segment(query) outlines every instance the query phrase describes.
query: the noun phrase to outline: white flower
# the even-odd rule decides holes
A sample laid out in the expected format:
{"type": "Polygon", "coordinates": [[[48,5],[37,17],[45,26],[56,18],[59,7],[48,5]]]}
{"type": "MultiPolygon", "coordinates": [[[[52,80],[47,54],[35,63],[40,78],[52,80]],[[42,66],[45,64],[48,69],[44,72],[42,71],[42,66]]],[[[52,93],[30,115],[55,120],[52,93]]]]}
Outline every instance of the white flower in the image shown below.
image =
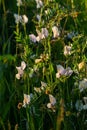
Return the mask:
{"type": "Polygon", "coordinates": [[[75,105],[76,109],[79,111],[83,110],[87,110],[87,97],[83,97],[83,99],[85,103],[85,106],[82,101],[83,100],[77,100],[76,104],[75,105]]]}
{"type": "Polygon", "coordinates": [[[16,68],[18,71],[17,75],[16,73],[16,78],[19,79],[23,76],[24,72],[22,68],[20,67],[16,67],[16,68]]]}
{"type": "Polygon", "coordinates": [[[22,16],[22,20],[25,25],[28,21],[28,18],[25,14],[23,15],[22,16]]]}
{"type": "Polygon", "coordinates": [[[23,0],[17,0],[17,6],[21,6],[23,4],[22,1],[23,0]]]}
{"type": "Polygon", "coordinates": [[[36,38],[37,42],[39,42],[41,40],[46,38],[47,36],[48,38],[48,30],[46,28],[42,28],[41,31],[41,32],[38,30],[36,30],[38,35],[36,38]]]}
{"type": "Polygon", "coordinates": [[[26,68],[26,64],[23,60],[21,63],[21,68],[24,70],[26,68]]]}
{"type": "Polygon", "coordinates": [[[87,110],[87,104],[86,104],[84,105],[83,106],[83,110],[87,110]]]}
{"type": "Polygon", "coordinates": [[[49,95],[49,99],[52,106],[54,106],[56,104],[56,100],[54,96],[50,94],[49,95]]]}
{"type": "Polygon", "coordinates": [[[47,105],[47,107],[53,110],[53,112],[55,112],[55,108],[56,100],[54,96],[50,94],[49,95],[49,99],[50,101],[47,105]]]}
{"type": "Polygon", "coordinates": [[[26,107],[26,105],[30,104],[31,99],[33,96],[32,92],[30,95],[24,94],[23,105],[23,107],[26,107]]]}
{"type": "Polygon", "coordinates": [[[51,103],[48,103],[47,106],[48,108],[52,108],[52,107],[51,103]]]}
{"type": "Polygon", "coordinates": [[[67,76],[70,76],[73,72],[74,71],[70,69],[72,68],[68,67],[65,69],[65,74],[63,75],[67,76]]]}
{"type": "Polygon", "coordinates": [[[41,8],[43,6],[43,2],[40,0],[35,0],[37,5],[37,8],[41,8]]]}
{"type": "Polygon", "coordinates": [[[84,103],[86,104],[83,104],[81,100],[78,100],[77,105],[76,103],[76,108],[79,110],[87,110],[87,97],[83,97],[84,103]]]}
{"type": "Polygon", "coordinates": [[[83,100],[86,105],[87,103],[87,97],[83,97],[83,100]]]}
{"type": "Polygon", "coordinates": [[[30,34],[29,37],[31,41],[35,43],[40,41],[41,40],[46,38],[47,36],[48,38],[48,30],[46,28],[42,28],[41,31],[41,33],[38,29],[37,31],[36,29],[38,36],[33,35],[35,34],[30,34]]]}
{"type": "Polygon", "coordinates": [[[48,14],[48,11],[50,10],[45,10],[45,13],[48,14]]]}
{"type": "Polygon", "coordinates": [[[65,76],[70,76],[73,72],[70,67],[66,67],[68,68],[64,69],[65,68],[61,65],[57,65],[57,69],[56,78],[59,78],[64,75],[65,76]]]}
{"type": "Polygon", "coordinates": [[[38,93],[41,93],[41,88],[39,87],[34,87],[34,91],[38,93]]]}
{"type": "Polygon", "coordinates": [[[83,105],[83,110],[87,110],[87,97],[83,97],[83,98],[85,105],[83,105]]]}
{"type": "Polygon", "coordinates": [[[19,79],[23,76],[24,72],[25,67],[26,69],[26,64],[23,60],[21,63],[21,66],[15,68],[19,71],[18,72],[16,75],[16,78],[19,79]]]}
{"type": "Polygon", "coordinates": [[[75,105],[76,109],[76,110],[81,111],[83,109],[83,105],[82,100],[77,100],[75,105]]]}
{"type": "Polygon", "coordinates": [[[64,46],[64,53],[65,57],[66,55],[70,55],[71,53],[71,46],[66,46],[68,45],[64,46]]]}
{"type": "Polygon", "coordinates": [[[22,15],[14,14],[15,22],[16,24],[21,23],[22,24],[26,24],[28,22],[28,18],[25,14],[21,16],[22,15]]]}
{"type": "Polygon", "coordinates": [[[14,14],[15,22],[16,24],[21,23],[22,23],[22,16],[18,15],[19,14],[14,14]]]}
{"type": "Polygon", "coordinates": [[[87,79],[83,79],[82,81],[79,81],[79,89],[81,93],[85,88],[86,90],[87,87],[87,79]]]}
{"type": "Polygon", "coordinates": [[[41,82],[41,88],[43,91],[45,87],[46,88],[47,85],[48,84],[42,81],[41,82]]]}
{"type": "Polygon", "coordinates": [[[36,36],[34,34],[30,34],[29,36],[30,40],[31,41],[35,43],[36,43],[36,36]]]}
{"type": "Polygon", "coordinates": [[[39,36],[36,37],[36,41],[39,42],[40,42],[41,38],[40,34],[39,36]]]}
{"type": "Polygon", "coordinates": [[[36,30],[36,31],[38,35],[36,38],[37,42],[39,42],[42,38],[42,33],[38,30],[36,30]]]}
{"type": "Polygon", "coordinates": [[[42,28],[42,32],[41,30],[42,35],[42,39],[46,38],[47,36],[48,38],[48,30],[46,28],[42,28]]]}
{"type": "Polygon", "coordinates": [[[56,78],[60,78],[60,76],[65,74],[65,70],[62,65],[57,65],[57,69],[56,78]]]}
{"type": "Polygon", "coordinates": [[[56,38],[60,35],[60,31],[59,31],[57,26],[53,26],[52,29],[53,33],[53,37],[56,38]]]}
{"type": "Polygon", "coordinates": [[[39,15],[36,16],[36,17],[39,22],[41,20],[41,16],[39,15]]]}
{"type": "Polygon", "coordinates": [[[49,8],[45,10],[45,14],[48,15],[52,12],[51,11],[49,8]]]}
{"type": "Polygon", "coordinates": [[[40,93],[45,90],[45,89],[47,85],[48,84],[42,81],[41,82],[41,87],[34,87],[34,90],[39,93],[40,93]]]}

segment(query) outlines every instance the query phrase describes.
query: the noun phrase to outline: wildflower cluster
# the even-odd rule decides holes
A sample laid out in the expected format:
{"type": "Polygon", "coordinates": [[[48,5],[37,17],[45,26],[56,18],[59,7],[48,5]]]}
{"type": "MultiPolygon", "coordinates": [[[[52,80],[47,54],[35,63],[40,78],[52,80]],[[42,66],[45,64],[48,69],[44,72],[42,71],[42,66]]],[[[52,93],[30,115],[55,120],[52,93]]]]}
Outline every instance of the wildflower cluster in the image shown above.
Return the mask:
{"type": "MultiPolygon", "coordinates": [[[[53,113],[57,113],[58,121],[58,122],[61,127],[61,122],[64,121],[64,113],[65,113],[67,117],[67,111],[73,111],[74,107],[76,112],[82,110],[86,110],[87,106],[86,101],[86,97],[82,97],[85,103],[85,106],[82,102],[82,100],[79,100],[79,93],[77,99],[74,99],[75,92],[77,89],[80,94],[87,89],[87,82],[84,74],[81,73],[85,73],[84,67],[86,67],[85,58],[86,57],[83,57],[83,61],[80,63],[78,62],[82,60],[82,55],[81,48],[84,45],[80,46],[78,42],[78,41],[84,37],[79,35],[79,33],[72,31],[70,32],[63,28],[62,24],[62,20],[66,17],[68,18],[67,11],[65,15],[65,6],[64,8],[64,12],[60,13],[60,15],[58,15],[58,14],[63,7],[57,3],[52,1],[50,1],[44,2],[40,0],[36,0],[36,12],[33,21],[35,25],[35,29],[34,31],[29,33],[27,38],[26,41],[30,42],[25,44],[24,45],[25,51],[24,55],[22,55],[21,59],[26,61],[21,61],[21,66],[16,68],[18,71],[17,75],[16,73],[16,78],[24,83],[25,89],[23,102],[21,106],[21,110],[23,107],[28,110],[27,113],[27,119],[30,112],[31,114],[34,108],[34,110],[33,114],[41,116],[41,111],[48,111],[53,113]],[[37,109],[37,105],[38,107],[39,114],[38,115],[37,109]],[[63,101],[63,105],[61,105],[61,101],[63,101]],[[56,48],[57,52],[55,50],[55,46],[56,48]],[[76,48],[78,50],[75,52],[76,48]],[[24,71],[25,69],[26,67],[26,71],[24,71]],[[60,120],[59,122],[59,118],[60,116],[60,120]],[[59,21],[56,20],[58,19],[59,21]],[[62,113],[62,118],[61,116],[62,113]]],[[[15,19],[15,23],[25,23],[25,25],[28,21],[28,18],[24,15],[18,15],[14,14],[15,19]]],[[[72,12],[68,15],[72,16],[72,12]]],[[[56,126],[56,130],[58,126],[56,126]]]]}
{"type": "MultiPolygon", "coordinates": [[[[3,3],[2,2],[4,15],[5,17],[7,14],[6,21],[11,13],[14,22],[11,27],[8,22],[3,24],[2,35],[5,31],[4,29],[6,24],[8,26],[7,35],[3,35],[3,38],[0,37],[0,43],[3,39],[4,42],[8,35],[9,37],[6,41],[6,45],[2,45],[0,48],[3,46],[2,53],[3,56],[0,56],[0,83],[0,91],[4,90],[0,95],[4,97],[4,92],[6,96],[6,104],[7,110],[4,105],[1,98],[2,109],[5,110],[1,116],[2,111],[0,109],[0,129],[5,129],[4,125],[3,125],[6,120],[8,120],[8,126],[6,123],[6,128],[16,130],[20,129],[33,130],[60,130],[62,129],[67,130],[78,129],[78,130],[82,128],[83,130],[87,129],[86,110],[87,112],[87,39],[86,32],[80,28],[82,25],[82,21],[86,19],[83,8],[80,9],[78,3],[77,6],[75,0],[70,1],[64,0],[63,2],[55,0],[20,0],[16,0],[15,3],[16,7],[14,13],[12,9],[7,12],[3,3]],[[10,28],[14,30],[10,37],[9,32],[10,28]],[[13,110],[12,117],[8,117],[11,110],[12,112],[13,110]],[[80,21],[80,17],[81,19],[83,13],[85,18],[80,21]],[[9,50],[14,51],[11,56],[9,50]],[[10,119],[12,123],[12,128],[10,126],[10,119]],[[5,85],[4,89],[1,88],[5,85]],[[14,116],[14,121],[12,120],[14,116]],[[17,115],[14,114],[17,113],[17,115]]],[[[4,17],[1,21],[5,21],[4,17]]],[[[85,2],[82,2],[81,4],[81,5],[85,2]]]]}

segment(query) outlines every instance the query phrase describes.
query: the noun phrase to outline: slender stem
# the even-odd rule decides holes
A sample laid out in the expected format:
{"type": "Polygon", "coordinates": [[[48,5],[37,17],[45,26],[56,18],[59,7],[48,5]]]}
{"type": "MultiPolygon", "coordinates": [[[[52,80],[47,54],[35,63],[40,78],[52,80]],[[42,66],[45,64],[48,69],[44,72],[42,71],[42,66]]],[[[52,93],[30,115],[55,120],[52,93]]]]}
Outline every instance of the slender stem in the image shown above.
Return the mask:
{"type": "Polygon", "coordinates": [[[6,13],[5,3],[4,0],[2,0],[2,2],[4,13],[6,13]]]}
{"type": "Polygon", "coordinates": [[[60,105],[59,110],[57,117],[56,128],[56,130],[61,130],[61,124],[64,120],[64,101],[61,97],[60,101],[60,105]]]}

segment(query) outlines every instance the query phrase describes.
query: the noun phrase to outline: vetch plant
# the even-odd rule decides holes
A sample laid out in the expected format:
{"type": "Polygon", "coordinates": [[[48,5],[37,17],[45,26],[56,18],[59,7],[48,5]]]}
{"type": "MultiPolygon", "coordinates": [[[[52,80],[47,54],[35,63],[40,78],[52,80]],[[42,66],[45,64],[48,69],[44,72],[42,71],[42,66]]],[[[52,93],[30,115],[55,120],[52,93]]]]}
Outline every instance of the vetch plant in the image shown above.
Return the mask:
{"type": "Polygon", "coordinates": [[[22,23],[22,16],[17,14],[14,14],[15,22],[16,24],[21,23],[22,23]]]}
{"type": "Polygon", "coordinates": [[[53,38],[58,38],[60,34],[60,32],[57,26],[53,26],[52,28],[53,34],[53,38]]]}
{"type": "Polygon", "coordinates": [[[87,37],[86,22],[87,22],[85,5],[86,5],[85,1],[76,2],[75,0],[69,1],[64,0],[63,2],[55,0],[32,0],[28,1],[23,0],[11,1],[8,5],[1,0],[1,14],[0,27],[1,31],[0,42],[1,43],[0,48],[0,86],[0,105],[2,106],[0,110],[0,130],[16,130],[20,129],[41,130],[79,130],[79,129],[86,130],[87,128],[86,120],[87,100],[87,90],[86,92],[87,84],[87,52],[87,37]],[[16,70],[12,68],[16,68],[16,70]],[[5,104],[4,106],[3,101],[5,104]]]}
{"type": "Polygon", "coordinates": [[[19,79],[22,77],[23,77],[24,71],[25,67],[26,69],[26,64],[23,60],[21,63],[21,66],[17,67],[16,68],[18,72],[16,75],[16,78],[19,79]]]}
{"type": "Polygon", "coordinates": [[[71,54],[71,51],[72,47],[70,46],[65,45],[64,48],[64,55],[66,56],[71,54]]]}
{"type": "Polygon", "coordinates": [[[51,108],[54,113],[55,111],[56,99],[53,95],[49,94],[49,99],[50,101],[47,105],[47,106],[50,110],[51,108]]]}
{"type": "Polygon", "coordinates": [[[25,14],[23,15],[22,16],[22,20],[25,25],[28,21],[28,18],[25,14]]]}
{"type": "Polygon", "coordinates": [[[33,98],[33,94],[31,92],[30,95],[24,94],[23,105],[21,106],[26,108],[26,106],[30,104],[31,99],[33,98]]]}
{"type": "Polygon", "coordinates": [[[23,5],[22,0],[17,0],[17,6],[19,6],[23,5]]]}
{"type": "Polygon", "coordinates": [[[37,9],[42,7],[43,6],[43,2],[40,0],[35,0],[37,5],[37,9]]]}
{"type": "Polygon", "coordinates": [[[16,24],[21,23],[22,24],[26,24],[28,22],[28,18],[25,14],[23,15],[14,14],[15,22],[16,24]]]}
{"type": "Polygon", "coordinates": [[[87,87],[87,79],[85,78],[81,81],[79,81],[79,88],[80,92],[83,92],[87,87]]]}
{"type": "Polygon", "coordinates": [[[34,44],[35,42],[36,44],[37,38],[34,34],[30,34],[29,36],[30,42],[31,40],[34,44]]]}
{"type": "Polygon", "coordinates": [[[72,71],[70,67],[67,67],[65,70],[64,67],[61,65],[57,65],[57,69],[56,78],[59,78],[63,76],[71,76],[73,72],[73,69],[72,71]]]}
{"type": "Polygon", "coordinates": [[[48,36],[48,30],[46,28],[43,28],[42,27],[41,32],[38,30],[36,30],[38,35],[36,36],[33,34],[31,34],[29,35],[30,41],[35,42],[33,43],[39,42],[43,39],[47,38],[48,36]]]}
{"type": "Polygon", "coordinates": [[[34,87],[34,90],[38,93],[40,93],[46,89],[47,83],[41,81],[41,87],[34,87]]]}

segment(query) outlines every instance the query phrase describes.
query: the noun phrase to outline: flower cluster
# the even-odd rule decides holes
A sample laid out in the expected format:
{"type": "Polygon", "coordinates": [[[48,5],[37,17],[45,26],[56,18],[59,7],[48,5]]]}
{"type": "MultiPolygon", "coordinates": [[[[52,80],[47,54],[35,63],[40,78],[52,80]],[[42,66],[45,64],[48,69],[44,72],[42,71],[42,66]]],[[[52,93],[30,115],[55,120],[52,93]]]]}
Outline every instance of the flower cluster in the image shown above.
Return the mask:
{"type": "Polygon", "coordinates": [[[30,34],[29,36],[30,40],[31,41],[35,43],[41,41],[43,39],[47,38],[48,36],[48,30],[46,28],[42,28],[40,33],[39,29],[38,31],[37,29],[37,34],[39,35],[35,36],[34,34],[30,34]]]}
{"type": "Polygon", "coordinates": [[[21,23],[22,24],[26,24],[28,22],[28,18],[25,14],[23,15],[14,14],[15,22],[16,24],[21,23]]]}
{"type": "MultiPolygon", "coordinates": [[[[75,110],[72,108],[76,108],[75,109],[76,114],[78,111],[87,110],[87,97],[85,96],[87,87],[87,81],[86,77],[87,65],[86,66],[87,56],[83,53],[85,53],[85,48],[82,43],[78,44],[84,40],[79,38],[79,37],[84,38],[80,35],[72,30],[69,34],[69,30],[64,26],[66,26],[68,22],[67,17],[72,15],[68,14],[65,8],[66,7],[62,7],[53,0],[44,1],[40,0],[35,0],[36,4],[36,6],[35,11],[36,9],[35,15],[32,21],[34,22],[35,26],[35,30],[30,29],[28,35],[26,30],[26,29],[23,30],[27,33],[22,33],[24,34],[22,35],[27,34],[26,35],[23,40],[23,45],[21,39],[21,44],[22,44],[25,51],[24,55],[21,56],[22,61],[20,66],[16,66],[16,68],[18,72],[16,75],[17,80],[22,78],[23,87],[23,100],[21,104],[20,102],[18,108],[27,108],[29,114],[31,115],[30,108],[32,112],[33,111],[33,107],[31,106],[34,106],[35,112],[35,116],[39,115],[38,117],[42,114],[40,113],[44,111],[53,112],[58,112],[58,125],[61,125],[61,122],[63,122],[65,118],[64,117],[66,113],[69,113],[66,111],[71,111],[75,110]],[[77,95],[74,99],[74,96],[77,91],[77,95]],[[24,76],[25,71],[25,67],[26,69],[26,74],[24,76]],[[37,114],[39,110],[40,114],[37,114]]],[[[20,23],[24,25],[28,22],[28,17],[25,15],[20,15],[20,13],[18,14],[14,14],[15,21],[16,25],[20,23]]],[[[17,0],[17,5],[20,9],[20,7],[23,3],[21,0],[17,0]]],[[[22,82],[17,81],[20,83],[22,82]]],[[[67,115],[70,116],[72,115],[67,115]]]]}

